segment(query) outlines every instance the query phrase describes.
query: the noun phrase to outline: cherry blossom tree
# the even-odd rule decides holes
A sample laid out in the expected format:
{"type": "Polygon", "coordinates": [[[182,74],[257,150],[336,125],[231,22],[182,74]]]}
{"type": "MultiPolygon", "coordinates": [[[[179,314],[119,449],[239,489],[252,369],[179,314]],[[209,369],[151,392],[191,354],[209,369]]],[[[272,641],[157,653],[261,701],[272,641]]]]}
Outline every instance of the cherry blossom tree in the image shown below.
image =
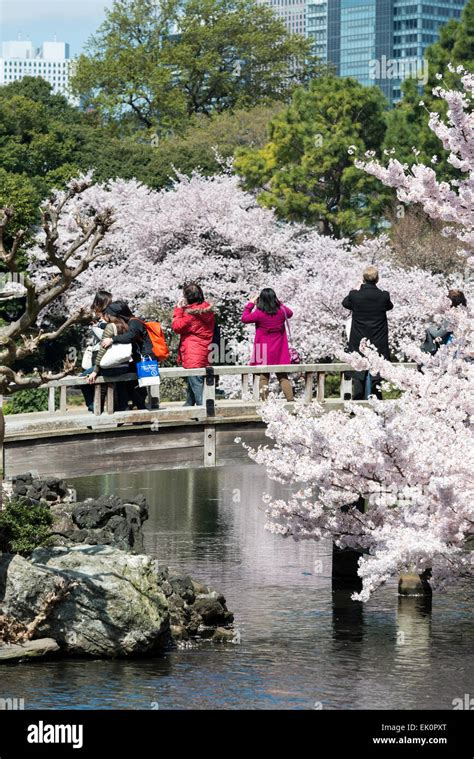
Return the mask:
{"type": "MultiPolygon", "coordinates": [[[[449,153],[448,161],[459,173],[460,178],[448,181],[438,181],[434,168],[415,163],[410,169],[395,158],[390,159],[387,168],[374,160],[354,162],[356,166],[377,177],[386,185],[396,189],[398,198],[405,203],[419,203],[430,217],[447,223],[446,233],[455,235],[472,255],[474,251],[474,113],[473,109],[474,91],[474,74],[467,72],[460,65],[456,70],[461,79],[462,90],[447,90],[440,85],[433,90],[433,94],[444,101],[448,107],[446,121],[436,111],[429,114],[429,126],[449,153]]],[[[436,155],[431,162],[436,165],[436,155]]]]}
{"type": "MultiPolygon", "coordinates": [[[[333,538],[338,546],[366,550],[358,564],[363,589],[352,597],[364,601],[383,583],[402,572],[432,570],[433,582],[439,586],[453,578],[472,580],[474,565],[472,538],[474,530],[474,447],[472,437],[472,421],[474,413],[474,315],[465,307],[451,308],[446,298],[433,321],[446,324],[454,339],[440,348],[434,356],[423,354],[407,328],[404,340],[400,334],[398,351],[417,362],[418,371],[399,367],[382,359],[370,345],[361,343],[361,355],[339,353],[340,359],[349,361],[356,369],[378,373],[403,393],[398,400],[386,401],[371,399],[367,407],[348,402],[344,410],[324,413],[322,408],[301,407],[293,415],[273,399],[262,407],[262,416],[275,446],[248,451],[253,459],[266,467],[270,477],[296,487],[289,499],[267,502],[270,531],[298,539],[333,538]],[[355,505],[365,502],[363,514],[355,505]]],[[[463,244],[473,245],[473,184],[474,154],[472,100],[473,76],[464,74],[462,93],[439,90],[439,94],[449,105],[446,125],[436,113],[430,115],[430,126],[451,152],[450,162],[467,176],[457,184],[439,183],[432,169],[418,164],[410,171],[392,158],[387,169],[374,161],[359,165],[397,190],[400,200],[420,203],[432,218],[455,224],[453,230],[463,244]]],[[[424,299],[423,279],[416,282],[418,303],[424,299]]],[[[412,269],[404,278],[408,287],[420,274],[412,269]]]]}
{"type": "MultiPolygon", "coordinates": [[[[157,305],[168,314],[184,282],[196,278],[219,310],[229,348],[237,362],[247,362],[251,351],[252,329],[241,326],[240,313],[250,293],[265,286],[273,286],[281,297],[294,308],[293,330],[295,343],[306,360],[333,359],[346,343],[344,326],[349,314],[340,304],[350,288],[359,287],[363,268],[369,263],[377,263],[381,271],[381,286],[391,291],[395,307],[389,316],[392,351],[400,356],[400,340],[408,335],[421,342],[424,327],[440,297],[445,293],[448,280],[414,268],[409,273],[391,263],[388,239],[384,236],[355,247],[344,241],[324,237],[300,224],[286,224],[278,221],[272,211],[258,206],[253,195],[240,189],[238,178],[225,171],[213,177],[204,177],[197,172],[190,177],[178,175],[172,189],[156,192],[136,182],[117,180],[104,185],[93,185],[77,198],[76,205],[63,219],[59,237],[65,248],[78,232],[76,216],[92,215],[110,207],[114,209],[115,224],[98,246],[106,255],[97,258],[66,293],[60,305],[65,315],[89,304],[96,289],[105,288],[113,291],[115,297],[126,299],[136,311],[145,315],[157,305]]],[[[41,236],[31,255],[31,275],[41,280],[51,275],[51,264],[44,251],[44,242],[41,236]]],[[[448,284],[463,284],[451,279],[448,284]]]]}
{"type": "Polygon", "coordinates": [[[382,583],[404,571],[432,570],[434,583],[439,586],[454,576],[473,580],[474,556],[466,541],[474,529],[474,449],[470,424],[474,410],[474,318],[462,307],[439,315],[454,329],[455,340],[431,357],[412,347],[406,346],[407,355],[420,364],[420,371],[400,367],[387,362],[368,346],[363,349],[364,356],[340,355],[358,368],[378,371],[394,386],[403,391],[401,399],[390,401],[371,400],[367,407],[348,402],[344,411],[323,412],[322,407],[301,406],[294,415],[273,399],[263,406],[262,415],[274,445],[248,451],[253,459],[266,467],[271,478],[296,487],[290,499],[273,501],[267,498],[268,530],[297,540],[331,538],[340,546],[367,550],[358,564],[363,590],[352,597],[365,602],[382,583]],[[361,497],[365,502],[365,512],[361,513],[355,506],[361,497]]]}
{"type": "Polygon", "coordinates": [[[101,243],[115,222],[110,207],[104,207],[91,213],[80,214],[80,198],[89,185],[86,179],[73,180],[65,192],[55,194],[41,209],[41,233],[38,238],[37,255],[49,263],[40,277],[35,277],[33,272],[21,271],[21,245],[25,237],[25,231],[19,229],[7,243],[7,233],[14,216],[14,209],[6,207],[0,211],[0,261],[7,273],[3,278],[2,290],[6,298],[20,297],[24,298],[24,309],[18,317],[0,326],[0,394],[8,395],[17,390],[36,387],[44,381],[54,377],[49,373],[40,371],[32,376],[25,376],[21,369],[21,361],[35,354],[42,343],[56,339],[71,326],[81,322],[85,316],[85,309],[81,308],[68,314],[58,327],[42,329],[38,325],[47,323],[45,318],[91,264],[106,253],[101,243]],[[66,236],[61,235],[63,220],[69,213],[74,213],[75,230],[66,236]]]}

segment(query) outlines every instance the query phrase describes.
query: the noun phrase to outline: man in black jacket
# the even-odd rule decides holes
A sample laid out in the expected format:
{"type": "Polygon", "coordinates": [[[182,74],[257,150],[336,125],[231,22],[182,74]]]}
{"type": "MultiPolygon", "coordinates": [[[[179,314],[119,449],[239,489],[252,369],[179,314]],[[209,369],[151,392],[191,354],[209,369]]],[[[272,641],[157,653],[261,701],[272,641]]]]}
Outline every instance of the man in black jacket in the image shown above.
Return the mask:
{"type": "MultiPolygon", "coordinates": [[[[389,360],[389,350],[387,312],[393,308],[389,293],[378,288],[377,284],[379,276],[377,268],[373,266],[368,266],[363,273],[363,282],[359,290],[351,290],[341,304],[352,312],[352,321],[349,342],[349,351],[359,352],[360,342],[364,337],[369,340],[383,357],[389,360]]],[[[366,397],[366,388],[367,372],[353,372],[353,400],[360,400],[366,397]]],[[[380,376],[372,377],[372,393],[381,399],[380,384],[380,376]]]]}

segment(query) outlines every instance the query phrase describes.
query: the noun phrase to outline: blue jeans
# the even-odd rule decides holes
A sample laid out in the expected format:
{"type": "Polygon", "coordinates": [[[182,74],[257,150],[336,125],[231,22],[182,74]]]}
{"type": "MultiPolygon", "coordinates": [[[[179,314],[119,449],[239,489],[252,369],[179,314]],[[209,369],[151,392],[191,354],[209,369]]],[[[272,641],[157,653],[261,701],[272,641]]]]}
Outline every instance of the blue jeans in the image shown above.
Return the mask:
{"type": "Polygon", "coordinates": [[[204,376],[191,376],[187,378],[187,396],[185,406],[192,406],[196,405],[201,406],[203,401],[203,394],[204,376]]]}

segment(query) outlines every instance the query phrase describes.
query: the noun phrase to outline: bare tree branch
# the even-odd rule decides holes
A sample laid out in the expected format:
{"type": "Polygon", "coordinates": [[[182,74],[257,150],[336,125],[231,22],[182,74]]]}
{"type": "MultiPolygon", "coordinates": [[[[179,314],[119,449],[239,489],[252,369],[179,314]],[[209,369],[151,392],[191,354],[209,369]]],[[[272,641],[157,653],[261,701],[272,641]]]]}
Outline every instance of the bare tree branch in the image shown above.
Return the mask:
{"type": "Polygon", "coordinates": [[[71,374],[75,368],[75,361],[65,361],[62,371],[55,373],[40,371],[35,375],[25,375],[20,371],[16,371],[7,366],[0,366],[0,392],[6,396],[10,396],[19,390],[32,389],[36,388],[51,381],[59,380],[71,374]]]}
{"type": "MultiPolygon", "coordinates": [[[[85,308],[67,318],[60,326],[49,331],[38,330],[36,325],[39,314],[63,295],[80,275],[99,257],[109,255],[111,251],[109,247],[100,245],[114,223],[113,209],[107,208],[89,217],[76,213],[78,233],[73,240],[61,250],[61,219],[71,200],[85,191],[92,184],[89,178],[80,178],[70,184],[68,189],[51,197],[42,207],[41,225],[45,237],[40,244],[46,254],[48,263],[57,271],[49,276],[47,282],[35,283],[28,274],[21,272],[21,281],[26,293],[26,306],[22,315],[14,321],[0,328],[0,391],[9,395],[19,389],[35,388],[45,382],[65,376],[73,370],[75,364],[65,365],[61,373],[54,375],[35,370],[35,376],[26,376],[15,368],[18,361],[35,353],[44,342],[56,340],[70,327],[88,320],[89,315],[85,308]]],[[[27,234],[22,230],[17,231],[10,243],[6,242],[6,231],[14,216],[14,209],[7,207],[0,210],[0,260],[12,275],[18,272],[20,248],[27,234]]]]}

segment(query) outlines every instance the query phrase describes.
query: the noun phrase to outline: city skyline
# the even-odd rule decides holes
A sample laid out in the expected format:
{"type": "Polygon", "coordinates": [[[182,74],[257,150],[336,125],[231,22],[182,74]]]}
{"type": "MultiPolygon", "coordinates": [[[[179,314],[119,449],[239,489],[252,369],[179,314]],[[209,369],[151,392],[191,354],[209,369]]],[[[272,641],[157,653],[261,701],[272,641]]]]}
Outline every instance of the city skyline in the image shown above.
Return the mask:
{"type": "MultiPolygon", "coordinates": [[[[315,53],[325,62],[331,63],[339,76],[352,76],[365,85],[378,84],[391,104],[401,97],[401,81],[408,76],[414,77],[423,85],[427,80],[427,69],[423,51],[438,38],[439,28],[451,18],[459,19],[466,0],[436,0],[415,3],[411,0],[255,0],[259,3],[268,5],[286,26],[289,32],[302,34],[312,39],[315,53]]],[[[35,49],[39,48],[41,39],[66,41],[72,60],[82,53],[88,40],[104,20],[106,7],[112,5],[113,0],[67,0],[0,0],[0,43],[18,41],[31,43],[35,49]]],[[[5,69],[3,83],[8,82],[5,69]]]]}
{"type": "Polygon", "coordinates": [[[105,8],[111,5],[113,0],[82,0],[78,2],[74,0],[0,0],[0,42],[18,40],[31,41],[35,47],[39,47],[43,40],[52,40],[56,38],[69,43],[72,57],[79,55],[83,51],[88,38],[94,33],[105,17],[105,8]]]}
{"type": "Polygon", "coordinates": [[[7,85],[22,79],[26,76],[41,77],[50,83],[54,92],[62,94],[68,98],[72,104],[77,104],[77,100],[71,95],[69,84],[72,62],[68,43],[56,40],[43,42],[41,46],[37,48],[30,40],[16,40],[1,42],[0,73],[0,85],[7,85]]]}
{"type": "Polygon", "coordinates": [[[391,104],[401,98],[401,84],[404,78],[415,78],[421,87],[427,82],[427,62],[424,55],[426,48],[438,39],[440,28],[453,18],[459,20],[466,0],[427,0],[421,3],[410,0],[257,0],[257,2],[269,5],[283,21],[290,32],[299,32],[313,40],[314,51],[323,61],[332,65],[339,76],[356,78],[364,86],[378,85],[391,104]],[[303,13],[305,22],[300,21],[303,13]]]}

